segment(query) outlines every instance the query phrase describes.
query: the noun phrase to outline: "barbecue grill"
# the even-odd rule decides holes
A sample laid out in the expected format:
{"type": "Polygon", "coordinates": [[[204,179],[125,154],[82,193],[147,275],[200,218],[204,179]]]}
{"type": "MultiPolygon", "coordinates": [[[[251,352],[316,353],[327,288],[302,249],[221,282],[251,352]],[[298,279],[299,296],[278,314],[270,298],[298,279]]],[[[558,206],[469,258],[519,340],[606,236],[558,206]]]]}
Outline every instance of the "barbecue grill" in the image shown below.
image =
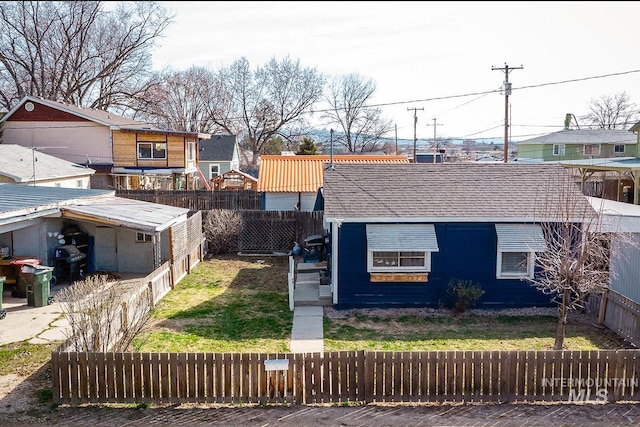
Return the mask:
{"type": "Polygon", "coordinates": [[[65,279],[74,280],[80,279],[82,277],[82,273],[79,267],[81,262],[86,256],[86,254],[80,251],[75,245],[70,244],[68,245],[63,245],[56,248],[55,252],[56,270],[57,270],[56,277],[57,280],[65,279]]]}

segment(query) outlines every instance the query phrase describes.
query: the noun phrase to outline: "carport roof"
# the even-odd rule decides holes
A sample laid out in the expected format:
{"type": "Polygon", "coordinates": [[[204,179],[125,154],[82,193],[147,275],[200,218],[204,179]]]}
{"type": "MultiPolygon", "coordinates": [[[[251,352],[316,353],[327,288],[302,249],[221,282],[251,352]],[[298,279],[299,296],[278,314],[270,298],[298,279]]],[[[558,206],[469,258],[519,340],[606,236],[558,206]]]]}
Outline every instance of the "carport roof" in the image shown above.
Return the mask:
{"type": "Polygon", "coordinates": [[[149,233],[160,232],[179,222],[186,220],[189,210],[155,203],[117,197],[113,190],[94,190],[20,185],[14,184],[0,184],[0,225],[10,224],[50,215],[61,215],[66,218],[72,218],[99,223],[111,226],[121,226],[149,233]]]}
{"type": "Polygon", "coordinates": [[[62,217],[95,222],[110,226],[120,226],[149,233],[160,232],[167,229],[177,223],[186,221],[189,210],[172,206],[113,196],[115,197],[106,199],[92,200],[62,207],[62,217]]]}

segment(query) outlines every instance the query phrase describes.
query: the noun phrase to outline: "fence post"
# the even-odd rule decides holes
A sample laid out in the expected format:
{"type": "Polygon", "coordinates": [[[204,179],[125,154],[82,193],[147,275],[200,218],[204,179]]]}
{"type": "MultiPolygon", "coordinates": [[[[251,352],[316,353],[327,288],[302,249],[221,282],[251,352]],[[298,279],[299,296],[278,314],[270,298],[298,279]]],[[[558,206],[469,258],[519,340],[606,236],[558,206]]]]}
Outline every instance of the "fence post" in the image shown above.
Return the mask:
{"type": "Polygon", "coordinates": [[[149,281],[147,287],[148,285],[149,293],[149,299],[150,307],[153,309],[155,306],[154,296],[153,287],[153,282],[151,281],[149,281]]]}
{"type": "Polygon", "coordinates": [[[598,325],[602,326],[604,323],[606,313],[606,309],[608,296],[608,289],[605,289],[602,293],[600,300],[599,314],[598,319],[598,325]]]}

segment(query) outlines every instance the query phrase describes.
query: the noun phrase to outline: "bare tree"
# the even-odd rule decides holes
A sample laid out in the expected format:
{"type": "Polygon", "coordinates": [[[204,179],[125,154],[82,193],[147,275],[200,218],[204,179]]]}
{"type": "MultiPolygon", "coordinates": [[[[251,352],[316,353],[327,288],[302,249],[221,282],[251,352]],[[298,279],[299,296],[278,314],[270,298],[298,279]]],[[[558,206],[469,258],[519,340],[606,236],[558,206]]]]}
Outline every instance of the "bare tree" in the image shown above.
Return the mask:
{"type": "Polygon", "coordinates": [[[87,276],[83,281],[76,281],[73,285],[63,289],[58,293],[57,298],[60,302],[64,316],[68,321],[71,329],[69,339],[73,342],[74,351],[87,352],[112,352],[127,351],[135,338],[141,333],[151,317],[151,297],[148,286],[143,286],[139,291],[124,289],[121,281],[112,281],[107,274],[87,276]]]}
{"type": "Polygon", "coordinates": [[[629,97],[624,91],[613,96],[608,95],[604,95],[597,99],[592,99],[589,104],[590,113],[583,118],[587,123],[600,129],[626,129],[633,125],[638,121],[639,115],[638,107],[630,101],[629,97]]]}
{"type": "Polygon", "coordinates": [[[391,131],[393,126],[390,120],[382,119],[382,109],[365,105],[375,93],[376,83],[370,79],[366,79],[360,75],[354,73],[343,76],[334,78],[329,85],[329,92],[326,98],[330,108],[324,117],[335,127],[342,130],[337,132],[335,142],[345,147],[349,153],[379,151],[384,144],[384,135],[391,131]]]}
{"type": "Polygon", "coordinates": [[[242,58],[227,68],[220,70],[217,80],[218,98],[214,102],[218,102],[215,109],[211,108],[212,121],[216,126],[240,137],[240,146],[252,155],[248,166],[253,167],[257,165],[259,157],[269,145],[273,138],[279,136],[286,140],[299,137],[298,128],[304,125],[305,115],[322,95],[325,81],[325,77],[314,68],[302,68],[299,62],[288,57],[280,61],[273,58],[264,65],[252,72],[247,58],[242,58]]]}
{"type": "Polygon", "coordinates": [[[156,78],[161,83],[149,87],[144,97],[136,100],[134,117],[139,120],[154,124],[161,128],[192,132],[213,133],[227,133],[228,129],[222,128],[215,123],[214,118],[219,116],[223,113],[215,110],[226,103],[220,101],[225,98],[226,94],[219,94],[216,73],[208,68],[194,66],[186,70],[180,71],[166,71],[156,78]]]}
{"type": "Polygon", "coordinates": [[[549,181],[540,183],[540,187],[545,189],[538,202],[536,217],[541,227],[546,243],[544,250],[532,246],[532,251],[536,252],[536,275],[527,278],[530,283],[545,294],[550,295],[558,307],[558,321],[555,339],[554,349],[559,350],[563,348],[568,312],[584,308],[585,299],[591,293],[601,292],[609,287],[611,277],[609,270],[611,241],[613,232],[602,232],[602,214],[593,208],[586,196],[581,193],[571,174],[560,167],[557,175],[547,177],[549,181]]]}
{"type": "Polygon", "coordinates": [[[2,1],[0,5],[0,106],[10,110],[25,94],[90,108],[105,110],[110,107],[114,112],[127,110],[132,99],[143,95],[151,82],[151,50],[171,21],[164,8],[155,2],[119,2],[114,10],[106,12],[101,1],[54,1],[50,2],[32,1],[2,1]]]}

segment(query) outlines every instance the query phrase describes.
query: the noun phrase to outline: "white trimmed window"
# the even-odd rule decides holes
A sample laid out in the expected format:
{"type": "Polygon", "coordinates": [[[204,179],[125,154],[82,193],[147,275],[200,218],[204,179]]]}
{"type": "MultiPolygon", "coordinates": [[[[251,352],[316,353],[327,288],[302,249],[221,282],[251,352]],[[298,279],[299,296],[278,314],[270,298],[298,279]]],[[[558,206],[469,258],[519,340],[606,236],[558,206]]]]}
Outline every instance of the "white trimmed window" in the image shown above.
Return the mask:
{"type": "Polygon", "coordinates": [[[187,142],[187,160],[190,161],[194,161],[196,156],[195,155],[196,150],[195,147],[195,142],[187,142]]]}
{"type": "Polygon", "coordinates": [[[553,147],[553,155],[556,156],[564,156],[565,154],[565,144],[554,144],[553,147]]]}
{"type": "Polygon", "coordinates": [[[617,154],[624,154],[625,152],[625,145],[623,144],[615,144],[614,147],[614,153],[617,154]]]}
{"type": "Polygon", "coordinates": [[[527,277],[532,278],[534,274],[535,252],[542,252],[546,250],[546,244],[541,227],[533,224],[495,224],[497,239],[497,253],[496,276],[499,279],[504,279],[523,278],[527,277]]]}
{"type": "Polygon", "coordinates": [[[210,175],[210,179],[212,179],[220,175],[220,165],[218,164],[211,164],[209,165],[210,175]]]}
{"type": "Polygon", "coordinates": [[[138,159],[166,159],[166,143],[139,142],[137,145],[138,153],[138,159]]]}
{"type": "Polygon", "coordinates": [[[600,145],[598,144],[585,144],[583,150],[584,155],[587,156],[599,156],[600,154],[600,145]]]}
{"type": "Polygon", "coordinates": [[[367,270],[372,273],[381,272],[431,272],[431,252],[439,252],[435,231],[434,224],[367,224],[366,228],[368,257],[367,262],[367,270]]]}
{"type": "Polygon", "coordinates": [[[148,243],[152,242],[152,235],[138,232],[137,234],[136,232],[136,242],[139,243],[148,243]]]}

